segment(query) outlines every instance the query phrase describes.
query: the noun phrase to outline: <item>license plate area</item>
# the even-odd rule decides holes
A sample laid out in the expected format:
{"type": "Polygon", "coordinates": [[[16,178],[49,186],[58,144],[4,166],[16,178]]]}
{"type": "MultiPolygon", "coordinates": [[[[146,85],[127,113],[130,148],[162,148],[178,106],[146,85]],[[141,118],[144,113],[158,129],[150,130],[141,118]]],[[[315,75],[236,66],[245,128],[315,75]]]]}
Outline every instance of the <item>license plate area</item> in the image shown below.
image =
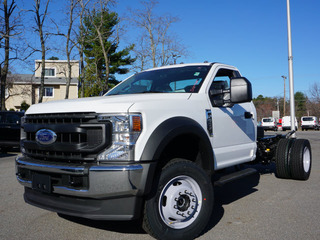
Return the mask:
{"type": "Polygon", "coordinates": [[[51,178],[49,175],[34,173],[32,177],[32,189],[42,192],[49,193],[51,193],[52,187],[51,182],[51,178]]]}

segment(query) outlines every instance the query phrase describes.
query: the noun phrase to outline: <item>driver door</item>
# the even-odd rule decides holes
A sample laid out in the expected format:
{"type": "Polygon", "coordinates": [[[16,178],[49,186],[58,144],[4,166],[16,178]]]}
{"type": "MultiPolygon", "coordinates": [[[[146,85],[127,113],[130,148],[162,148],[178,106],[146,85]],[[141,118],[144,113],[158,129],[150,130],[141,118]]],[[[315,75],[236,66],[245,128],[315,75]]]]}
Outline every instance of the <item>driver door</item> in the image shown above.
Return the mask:
{"type": "MultiPolygon", "coordinates": [[[[255,125],[254,118],[256,113],[253,105],[251,102],[238,104],[226,103],[221,107],[215,106],[214,100],[225,100],[230,99],[230,93],[226,93],[222,95],[214,97],[219,99],[210,98],[212,117],[212,129],[213,137],[211,138],[215,161],[215,169],[220,169],[253,160],[255,157],[256,146],[255,133],[255,125]]],[[[230,90],[230,80],[234,77],[240,77],[240,73],[238,71],[221,68],[217,71],[209,89],[217,88],[215,89],[230,90]]]]}

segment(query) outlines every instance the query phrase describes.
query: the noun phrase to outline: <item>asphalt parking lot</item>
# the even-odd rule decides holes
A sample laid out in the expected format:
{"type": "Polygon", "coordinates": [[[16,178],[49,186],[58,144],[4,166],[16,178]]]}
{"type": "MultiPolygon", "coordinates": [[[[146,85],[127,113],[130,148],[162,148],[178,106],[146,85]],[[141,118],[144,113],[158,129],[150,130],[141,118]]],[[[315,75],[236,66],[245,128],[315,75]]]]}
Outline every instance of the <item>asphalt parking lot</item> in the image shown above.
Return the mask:
{"type": "MultiPolygon", "coordinates": [[[[298,138],[306,138],[311,141],[313,158],[311,177],[308,181],[300,181],[277,179],[274,175],[274,166],[255,166],[259,173],[225,185],[221,187],[215,187],[215,206],[212,218],[205,232],[198,239],[232,240],[239,239],[272,239],[305,240],[320,239],[320,230],[319,226],[320,218],[320,131],[297,132],[298,138]]],[[[19,239],[31,240],[42,239],[75,239],[79,240],[86,239],[153,239],[139,227],[140,222],[123,222],[93,221],[76,218],[61,217],[55,213],[40,209],[24,203],[23,196],[24,189],[17,181],[15,176],[14,159],[17,153],[0,154],[0,239],[10,240],[19,239]]]]}

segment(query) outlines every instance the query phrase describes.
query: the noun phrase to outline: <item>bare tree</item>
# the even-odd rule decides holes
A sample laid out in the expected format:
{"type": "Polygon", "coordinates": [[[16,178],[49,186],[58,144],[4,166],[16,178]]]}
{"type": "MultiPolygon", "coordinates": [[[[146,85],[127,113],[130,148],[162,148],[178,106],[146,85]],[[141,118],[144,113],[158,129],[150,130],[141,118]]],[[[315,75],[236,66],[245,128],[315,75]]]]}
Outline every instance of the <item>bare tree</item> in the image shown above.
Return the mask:
{"type": "Polygon", "coordinates": [[[41,46],[41,56],[42,54],[41,61],[42,59],[41,66],[41,78],[39,94],[39,103],[41,103],[43,99],[44,91],[44,86],[45,68],[45,64],[46,50],[47,52],[46,45],[46,41],[49,36],[49,34],[44,32],[44,24],[45,20],[48,15],[48,8],[50,1],[51,0],[46,0],[45,8],[43,12],[41,12],[41,0],[33,0],[35,1],[34,10],[29,10],[35,14],[34,19],[36,24],[35,31],[38,32],[40,40],[41,46]]]}
{"type": "Polygon", "coordinates": [[[1,10],[3,13],[0,18],[1,25],[0,28],[0,48],[2,48],[3,41],[4,39],[4,61],[0,63],[1,86],[0,95],[1,95],[0,100],[0,108],[1,110],[5,110],[5,93],[7,77],[9,68],[10,54],[10,39],[15,35],[20,33],[15,32],[15,30],[17,26],[15,22],[16,21],[12,21],[13,13],[16,9],[16,5],[15,0],[13,0],[8,4],[8,0],[3,0],[3,2],[1,2],[1,10]]]}
{"type": "Polygon", "coordinates": [[[86,11],[87,11],[87,6],[91,0],[68,0],[68,8],[67,12],[69,19],[67,20],[68,24],[66,33],[60,31],[58,24],[54,20],[53,22],[57,29],[56,35],[62,36],[66,38],[66,45],[65,50],[67,58],[67,64],[68,68],[65,72],[67,73],[66,78],[66,90],[65,99],[68,99],[69,95],[69,89],[71,81],[72,69],[71,58],[71,54],[75,46],[78,50],[78,52],[80,59],[80,75],[79,80],[81,89],[80,90],[80,94],[83,98],[83,88],[84,86],[83,81],[85,72],[84,69],[84,46],[86,30],[83,23],[86,11]],[[79,17],[79,21],[78,25],[74,22],[79,17]]]}
{"type": "Polygon", "coordinates": [[[133,51],[136,57],[136,63],[134,67],[135,68],[137,72],[143,71],[146,67],[151,58],[150,58],[148,41],[148,37],[146,35],[142,35],[137,38],[135,46],[133,49],[133,51]]]}
{"type": "Polygon", "coordinates": [[[187,55],[187,51],[183,45],[177,41],[177,37],[171,34],[170,34],[169,30],[172,24],[178,21],[178,18],[167,14],[160,16],[156,16],[153,11],[156,6],[158,2],[154,0],[148,1],[142,1],[143,9],[141,10],[138,9],[130,10],[131,15],[130,20],[134,25],[142,30],[140,40],[135,47],[135,52],[138,60],[142,61],[139,67],[142,71],[141,66],[147,67],[147,59],[151,60],[152,67],[162,66],[175,63],[177,58],[187,55]],[[146,45],[145,39],[148,39],[148,44],[146,45]]]}
{"type": "Polygon", "coordinates": [[[74,21],[75,19],[74,15],[74,11],[78,3],[78,1],[76,0],[69,0],[69,23],[67,32],[68,33],[63,35],[66,37],[66,53],[67,57],[68,73],[66,84],[66,88],[65,99],[68,99],[69,97],[69,89],[71,81],[72,68],[70,60],[71,53],[73,48],[75,47],[75,43],[74,42],[71,38],[71,33],[73,26],[74,21]]]}
{"type": "Polygon", "coordinates": [[[90,1],[91,0],[85,0],[87,1],[82,0],[78,0],[79,2],[79,6],[78,4],[79,10],[79,30],[78,35],[76,31],[77,39],[77,43],[76,45],[78,49],[80,60],[80,75],[79,79],[80,83],[80,96],[81,98],[84,97],[84,80],[85,76],[84,65],[84,46],[86,30],[85,31],[83,20],[84,22],[85,11],[87,6],[90,1]]]}
{"type": "Polygon", "coordinates": [[[143,10],[139,10],[135,9],[130,11],[133,16],[133,18],[132,19],[136,26],[143,29],[143,30],[147,32],[142,34],[144,35],[148,35],[149,41],[149,46],[151,53],[150,55],[151,57],[153,67],[157,66],[156,56],[157,52],[157,47],[160,41],[160,36],[159,32],[160,26],[159,22],[160,18],[154,17],[153,10],[153,9],[157,3],[157,2],[152,0],[149,2],[142,2],[144,8],[143,10]]]}
{"type": "Polygon", "coordinates": [[[320,82],[316,82],[309,88],[310,98],[307,100],[309,100],[307,104],[307,108],[310,115],[314,115],[315,116],[320,117],[320,82]]]}
{"type": "Polygon", "coordinates": [[[320,103],[320,82],[315,82],[310,88],[309,93],[310,91],[311,97],[315,102],[320,103]]]}

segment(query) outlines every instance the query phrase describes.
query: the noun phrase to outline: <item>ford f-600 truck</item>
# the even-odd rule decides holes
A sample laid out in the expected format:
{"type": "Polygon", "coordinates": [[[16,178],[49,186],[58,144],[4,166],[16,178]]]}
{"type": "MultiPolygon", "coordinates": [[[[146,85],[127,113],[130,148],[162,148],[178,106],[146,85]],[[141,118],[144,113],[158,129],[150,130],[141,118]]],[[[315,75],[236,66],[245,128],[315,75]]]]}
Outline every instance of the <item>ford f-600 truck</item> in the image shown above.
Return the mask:
{"type": "MultiPolygon", "coordinates": [[[[21,125],[21,155],[16,158],[16,173],[18,181],[25,187],[24,199],[29,204],[61,214],[99,220],[120,220],[143,219],[143,228],[152,236],[159,239],[192,239],[200,235],[211,217],[214,200],[212,176],[219,170],[245,163],[276,163],[276,177],[303,180],[308,180],[311,169],[311,148],[308,140],[294,138],[291,132],[285,136],[279,135],[265,136],[257,126],[257,117],[255,108],[252,102],[252,91],[251,84],[235,67],[218,63],[200,63],[175,65],[147,70],[129,77],[108,92],[104,96],[44,103],[31,106],[26,113],[21,125]]],[[[223,177],[220,183],[248,174],[248,168],[223,177]]]]}

